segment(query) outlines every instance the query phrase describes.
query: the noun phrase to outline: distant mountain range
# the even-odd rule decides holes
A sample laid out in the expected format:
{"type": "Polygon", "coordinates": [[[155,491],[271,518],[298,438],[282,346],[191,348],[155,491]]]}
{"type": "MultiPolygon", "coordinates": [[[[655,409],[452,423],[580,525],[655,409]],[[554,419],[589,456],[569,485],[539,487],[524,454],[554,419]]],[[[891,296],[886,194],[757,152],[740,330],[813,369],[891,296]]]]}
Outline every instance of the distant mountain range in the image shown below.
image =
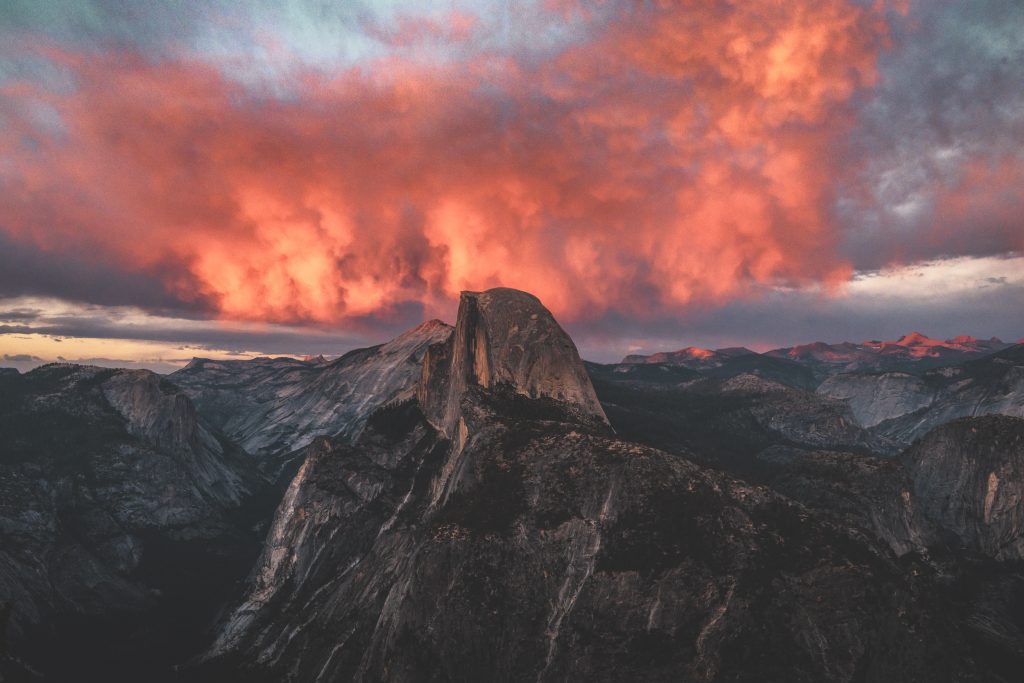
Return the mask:
{"type": "Polygon", "coordinates": [[[969,336],[960,336],[945,340],[937,340],[915,331],[894,341],[871,340],[859,343],[845,342],[834,344],[819,342],[777,349],[760,354],[742,347],[725,348],[713,350],[689,347],[677,351],[661,352],[648,355],[627,355],[621,364],[669,364],[704,370],[735,365],[738,359],[744,358],[753,368],[758,362],[752,356],[790,361],[808,368],[819,381],[828,375],[845,372],[866,372],[888,370],[919,371],[939,366],[958,364],[1014,346],[997,338],[981,339],[969,336]]]}

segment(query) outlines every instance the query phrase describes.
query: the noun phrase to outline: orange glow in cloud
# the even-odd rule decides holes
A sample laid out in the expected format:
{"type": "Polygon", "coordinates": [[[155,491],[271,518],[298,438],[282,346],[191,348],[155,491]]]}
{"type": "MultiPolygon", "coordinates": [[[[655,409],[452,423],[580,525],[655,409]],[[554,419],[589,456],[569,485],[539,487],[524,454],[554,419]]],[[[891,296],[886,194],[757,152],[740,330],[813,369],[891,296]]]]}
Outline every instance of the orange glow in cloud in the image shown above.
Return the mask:
{"type": "MultiPolygon", "coordinates": [[[[745,297],[755,284],[833,284],[847,279],[851,267],[836,256],[837,227],[829,212],[836,172],[830,150],[852,126],[851,100],[876,82],[875,62],[888,37],[882,10],[838,0],[667,3],[653,9],[627,9],[603,31],[538,65],[486,53],[456,64],[423,64],[393,57],[331,76],[298,72],[283,96],[253,93],[197,61],[149,61],[126,53],[82,56],[51,51],[50,57],[74,74],[75,88],[56,92],[15,85],[4,90],[6,127],[0,130],[0,182],[7,206],[0,230],[46,249],[101,253],[131,269],[157,273],[183,300],[206,301],[224,318],[335,323],[362,316],[387,316],[400,305],[417,301],[430,315],[464,290],[506,285],[533,291],[561,317],[580,320],[612,310],[636,315],[745,297]],[[61,121],[57,129],[38,113],[50,108],[61,121]]],[[[473,19],[454,15],[450,26],[405,23],[394,39],[414,42],[423,31],[464,38],[473,34],[473,19]]]]}

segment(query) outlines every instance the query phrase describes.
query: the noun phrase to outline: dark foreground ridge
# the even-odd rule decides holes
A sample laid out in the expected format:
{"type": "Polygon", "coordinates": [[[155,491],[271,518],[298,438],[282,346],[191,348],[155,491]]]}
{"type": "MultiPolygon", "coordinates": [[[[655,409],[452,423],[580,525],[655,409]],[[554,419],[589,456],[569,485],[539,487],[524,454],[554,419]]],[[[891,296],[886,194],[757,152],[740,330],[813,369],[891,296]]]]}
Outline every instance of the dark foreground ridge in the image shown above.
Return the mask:
{"type": "Polygon", "coordinates": [[[0,630],[0,676],[10,679],[139,681],[170,677],[171,667],[200,648],[218,608],[234,594],[259,550],[260,537],[252,526],[269,512],[268,487],[249,456],[200,419],[190,401],[177,387],[153,373],[55,364],[0,381],[0,630]]]}

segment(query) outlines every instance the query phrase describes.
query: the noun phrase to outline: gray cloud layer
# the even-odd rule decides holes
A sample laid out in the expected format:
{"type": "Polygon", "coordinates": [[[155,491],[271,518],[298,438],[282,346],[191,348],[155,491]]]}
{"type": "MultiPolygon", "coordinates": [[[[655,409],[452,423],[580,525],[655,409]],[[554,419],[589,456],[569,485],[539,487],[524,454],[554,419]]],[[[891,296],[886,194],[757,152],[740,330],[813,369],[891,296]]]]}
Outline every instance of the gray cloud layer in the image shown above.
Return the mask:
{"type": "Polygon", "coordinates": [[[879,268],[895,255],[911,260],[950,255],[989,255],[1021,249],[1024,243],[1024,194],[1014,182],[1005,188],[993,187],[999,166],[1024,169],[1024,4],[1016,0],[933,0],[915,2],[909,20],[895,23],[894,47],[880,58],[881,83],[859,115],[860,125],[850,142],[850,163],[862,171],[854,186],[866,188],[867,196],[850,197],[841,209],[846,223],[847,251],[858,268],[879,268]],[[973,167],[990,169],[994,175],[988,186],[963,188],[967,192],[991,192],[996,196],[964,217],[943,211],[942,194],[955,192],[973,167]]]}

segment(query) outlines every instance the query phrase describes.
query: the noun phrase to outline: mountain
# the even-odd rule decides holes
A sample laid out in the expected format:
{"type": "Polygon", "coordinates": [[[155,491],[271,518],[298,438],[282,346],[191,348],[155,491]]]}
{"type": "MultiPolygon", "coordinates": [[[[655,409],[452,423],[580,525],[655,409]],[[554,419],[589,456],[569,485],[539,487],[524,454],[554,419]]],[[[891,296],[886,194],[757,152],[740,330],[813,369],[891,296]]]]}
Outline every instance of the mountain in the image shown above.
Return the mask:
{"type": "Polygon", "coordinates": [[[841,373],[858,374],[890,371],[917,374],[932,368],[956,365],[1007,349],[1013,345],[994,338],[983,340],[965,335],[942,341],[932,339],[918,332],[913,332],[894,341],[866,341],[858,344],[849,342],[830,344],[820,342],[772,350],[761,354],[742,347],[713,350],[689,347],[677,351],[625,356],[619,365],[662,365],[687,367],[709,377],[730,378],[746,372],[801,389],[813,389],[833,375],[841,373]]]}
{"type": "Polygon", "coordinates": [[[245,598],[222,624],[218,640],[195,673],[214,681],[242,671],[247,680],[752,680],[968,680],[990,665],[979,665],[931,569],[910,557],[901,562],[859,527],[842,524],[768,490],[699,466],[687,458],[615,437],[572,342],[535,298],[509,289],[463,294],[454,336],[429,347],[415,396],[375,410],[355,440],[314,439],[280,507],[245,598]]]}
{"type": "MultiPolygon", "coordinates": [[[[643,375],[591,364],[588,369],[618,435],[670,451],[767,487],[814,511],[815,516],[843,528],[860,530],[888,546],[901,559],[921,558],[938,579],[934,598],[959,626],[962,637],[977,649],[987,671],[980,680],[1016,680],[1024,658],[1024,580],[1018,572],[1024,497],[1019,489],[1024,476],[1017,461],[1024,452],[1020,418],[999,416],[968,418],[935,427],[899,458],[885,457],[898,449],[890,440],[883,450],[864,438],[856,452],[835,450],[843,435],[812,400],[793,400],[780,390],[758,392],[762,379],[737,377],[715,387],[709,379],[684,378],[666,382],[664,365],[645,365],[643,375]],[[778,430],[785,424],[805,426],[804,434],[792,429],[778,430]],[[832,438],[834,446],[822,448],[822,437],[832,438]]],[[[932,370],[914,382],[925,382],[932,374],[973,394],[975,399],[963,404],[1005,410],[1014,386],[1016,350],[1008,350],[958,367],[932,370]]],[[[877,398],[879,411],[899,409],[885,393],[863,392],[864,408],[877,398]]],[[[880,387],[894,384],[889,376],[845,375],[853,380],[881,379],[880,387]]],[[[951,672],[940,680],[957,680],[951,672]]]]}
{"type": "Polygon", "coordinates": [[[819,395],[844,401],[849,405],[858,423],[866,427],[873,427],[887,420],[915,412],[932,404],[936,398],[937,388],[922,377],[901,372],[867,374],[843,373],[829,377],[816,389],[819,395]]]}
{"type": "Polygon", "coordinates": [[[436,344],[429,349],[417,396],[429,419],[450,438],[462,427],[458,424],[462,397],[469,387],[478,386],[488,389],[502,387],[533,399],[554,399],[585,421],[597,421],[606,425],[607,419],[572,340],[557,324],[549,311],[533,295],[507,288],[497,288],[483,292],[462,292],[457,322],[451,344],[436,344]]]}
{"type": "Polygon", "coordinates": [[[628,355],[620,363],[625,364],[662,364],[687,366],[694,369],[710,367],[718,367],[731,358],[750,355],[758,355],[751,350],[741,347],[726,348],[717,350],[704,349],[691,346],[677,351],[667,352],[660,352],[649,355],[628,355]]]}
{"type": "Polygon", "coordinates": [[[742,374],[725,379],[705,377],[692,370],[662,365],[610,365],[586,364],[597,393],[617,435],[672,452],[685,453],[705,464],[749,478],[760,466],[757,453],[772,446],[794,446],[807,449],[833,449],[892,454],[898,451],[897,444],[858,425],[848,405],[841,401],[775,382],[753,374],[742,374]]]}
{"type": "Polygon", "coordinates": [[[927,556],[937,542],[937,529],[930,519],[924,515],[915,498],[911,474],[898,459],[877,456],[871,454],[780,446],[772,446],[758,453],[757,457],[761,466],[755,476],[756,480],[777,492],[812,509],[836,523],[865,530],[890,547],[896,555],[902,557],[912,553],[927,556]]]}
{"type": "Polygon", "coordinates": [[[260,358],[243,361],[216,361],[198,358],[169,376],[194,402],[202,415],[259,460],[294,451],[307,445],[319,434],[351,439],[357,435],[369,414],[388,402],[404,400],[410,396],[420,376],[423,356],[430,345],[447,339],[452,333],[452,327],[433,319],[382,345],[353,351],[333,361],[326,361],[321,357],[303,361],[287,358],[260,358]]]}
{"type": "Polygon", "coordinates": [[[22,375],[0,376],[0,600],[2,654],[17,655],[24,667],[56,680],[137,680],[165,673],[201,645],[204,628],[258,554],[260,536],[252,527],[271,511],[266,483],[248,456],[199,417],[189,399],[171,383],[150,372],[52,364],[22,375]]]}
{"type": "Polygon", "coordinates": [[[993,354],[953,366],[934,368],[917,375],[902,373],[839,374],[827,379],[818,389],[818,394],[847,402],[860,425],[870,427],[876,434],[907,445],[937,426],[960,417],[990,414],[1000,414],[1024,417],[1024,345],[1015,345],[993,354]]]}
{"type": "Polygon", "coordinates": [[[958,419],[936,428],[915,443],[901,458],[912,473],[914,495],[923,513],[930,518],[960,546],[995,559],[1024,560],[1024,418],[999,415],[958,419]]]}
{"type": "Polygon", "coordinates": [[[697,372],[700,376],[726,379],[743,374],[750,374],[801,389],[813,389],[818,383],[810,370],[790,360],[759,354],[742,347],[720,349],[713,351],[689,347],[680,351],[657,353],[649,356],[637,355],[626,356],[618,366],[623,371],[646,365],[688,368],[697,372]]]}
{"type": "Polygon", "coordinates": [[[836,373],[890,371],[919,372],[929,368],[957,364],[1003,350],[1013,345],[994,338],[982,340],[967,336],[961,336],[942,341],[930,338],[918,332],[913,332],[894,341],[866,341],[858,344],[847,342],[836,344],[816,343],[778,349],[766,352],[766,356],[794,361],[806,366],[822,379],[836,373]]]}

